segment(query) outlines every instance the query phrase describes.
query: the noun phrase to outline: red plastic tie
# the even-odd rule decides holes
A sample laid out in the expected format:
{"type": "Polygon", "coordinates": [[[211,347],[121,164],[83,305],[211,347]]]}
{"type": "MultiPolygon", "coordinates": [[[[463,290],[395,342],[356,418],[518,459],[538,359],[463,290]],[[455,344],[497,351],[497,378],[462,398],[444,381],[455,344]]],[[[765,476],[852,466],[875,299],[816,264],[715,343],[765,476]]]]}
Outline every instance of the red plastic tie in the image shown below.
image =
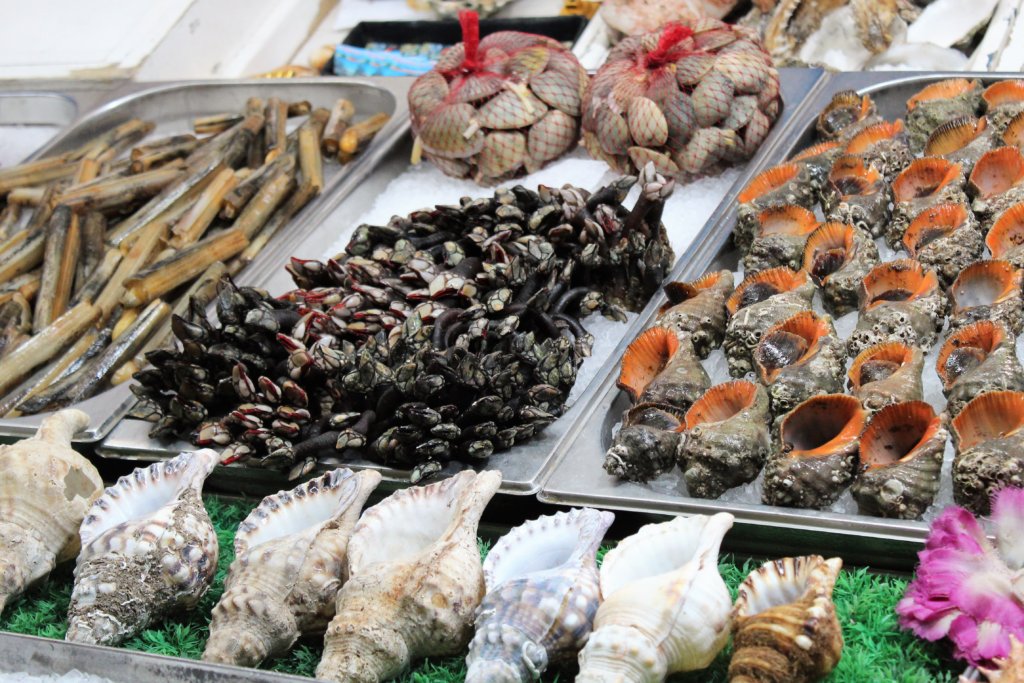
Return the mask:
{"type": "Polygon", "coordinates": [[[462,68],[467,71],[477,71],[481,66],[477,60],[478,54],[478,47],[480,39],[479,32],[479,17],[477,11],[467,10],[461,10],[458,15],[461,27],[464,47],[464,56],[462,68]]]}
{"type": "Polygon", "coordinates": [[[646,55],[642,65],[647,68],[658,68],[668,63],[676,61],[692,52],[677,47],[680,42],[693,36],[693,30],[687,26],[674,22],[667,25],[660,36],[659,41],[655,49],[646,55]]]}

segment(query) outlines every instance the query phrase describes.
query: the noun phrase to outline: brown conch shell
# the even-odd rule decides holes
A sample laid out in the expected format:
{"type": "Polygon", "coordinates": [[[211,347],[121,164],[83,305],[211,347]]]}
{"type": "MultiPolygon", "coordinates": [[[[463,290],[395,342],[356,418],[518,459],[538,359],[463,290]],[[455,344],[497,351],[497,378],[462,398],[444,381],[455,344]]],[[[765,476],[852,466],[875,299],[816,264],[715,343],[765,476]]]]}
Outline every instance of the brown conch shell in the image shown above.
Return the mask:
{"type": "Polygon", "coordinates": [[[829,222],[822,225],[808,238],[803,257],[802,266],[820,287],[824,307],[833,315],[839,317],[858,308],[863,278],[879,263],[879,253],[876,245],[868,234],[849,224],[829,222]]]}
{"type": "Polygon", "coordinates": [[[985,89],[981,96],[986,117],[996,131],[1003,131],[1011,120],[1024,111],[1024,81],[1019,80],[1003,80],[992,84],[985,89]]]}
{"type": "Polygon", "coordinates": [[[752,244],[742,260],[743,271],[748,274],[780,266],[799,270],[808,235],[816,229],[818,222],[813,212],[797,205],[782,205],[766,209],[758,214],[758,224],[752,244]]]}
{"type": "Polygon", "coordinates": [[[710,385],[710,381],[694,351],[692,343],[688,337],[679,338],[674,332],[662,327],[653,327],[643,332],[629,345],[622,360],[618,386],[629,394],[635,403],[658,403],[670,405],[685,411],[710,385]]]}
{"type": "Polygon", "coordinates": [[[810,177],[816,186],[822,187],[836,157],[843,153],[843,144],[837,140],[829,140],[808,147],[791,157],[788,161],[804,166],[808,171],[810,177]]]}
{"type": "Polygon", "coordinates": [[[669,329],[680,336],[688,334],[699,357],[706,358],[711,351],[720,346],[724,337],[727,316],[725,304],[734,287],[734,280],[731,271],[723,270],[709,273],[691,282],[672,282],[665,285],[664,290],[669,302],[661,307],[655,325],[669,329]]]}
{"type": "Polygon", "coordinates": [[[736,245],[743,253],[748,250],[759,228],[758,218],[761,212],[766,209],[790,204],[810,209],[814,206],[817,198],[816,194],[818,186],[813,181],[811,174],[805,165],[790,162],[778,165],[765,170],[753,178],[737,196],[737,222],[733,234],[736,245]]]}
{"type": "Polygon", "coordinates": [[[964,269],[949,288],[952,305],[949,323],[951,328],[961,327],[979,320],[996,320],[1004,323],[1013,334],[1018,335],[1024,328],[1024,298],[1021,293],[1024,282],[1024,271],[1005,261],[997,260],[977,261],[964,269]]]}
{"type": "Polygon", "coordinates": [[[348,547],[349,579],[337,594],[336,613],[327,630],[324,651],[316,673],[317,679],[351,683],[376,683],[396,677],[411,661],[426,656],[439,656],[460,653],[471,640],[474,612],[484,596],[485,586],[477,538],[477,528],[482,512],[501,484],[501,473],[466,471],[431,485],[400,490],[364,512],[356,526],[348,547]]]}
{"type": "Polygon", "coordinates": [[[820,113],[817,119],[817,130],[824,139],[828,140],[838,138],[847,140],[868,126],[880,121],[876,114],[875,103],[869,95],[860,95],[853,90],[839,91],[820,113]]]}
{"type": "Polygon", "coordinates": [[[83,411],[68,409],[46,416],[35,435],[10,445],[0,446],[0,579],[0,613],[9,600],[19,595],[33,583],[47,575],[59,563],[74,558],[80,549],[78,530],[90,507],[103,490],[102,479],[94,466],[71,447],[71,436],[88,425],[89,419],[83,411]]]}
{"type": "Polygon", "coordinates": [[[889,185],[878,170],[867,164],[860,156],[844,155],[836,159],[821,194],[825,215],[828,221],[850,224],[876,237],[882,234],[889,217],[890,192],[889,185]]]}
{"type": "Polygon", "coordinates": [[[989,515],[991,496],[1001,488],[1019,484],[1024,474],[1024,392],[994,391],[980,395],[965,406],[952,422],[957,451],[952,470],[954,500],[977,515],[989,515]]]}
{"type": "Polygon", "coordinates": [[[889,182],[914,160],[908,145],[903,121],[899,119],[893,122],[884,121],[864,128],[849,140],[844,150],[845,154],[859,156],[868,164],[878,169],[889,182]]]}
{"type": "Polygon", "coordinates": [[[833,587],[842,566],[841,558],[825,559],[819,555],[788,557],[768,562],[752,572],[739,586],[737,599],[733,607],[733,652],[728,671],[730,683],[767,683],[773,681],[792,683],[811,683],[821,680],[830,673],[839,661],[844,643],[832,596],[833,587]]]}
{"type": "Polygon", "coordinates": [[[935,82],[920,90],[907,101],[907,114],[906,121],[910,139],[911,149],[915,152],[919,152],[923,149],[928,138],[938,127],[950,120],[965,116],[973,116],[977,111],[981,95],[981,85],[979,81],[956,78],[935,82]]]}
{"type": "Polygon", "coordinates": [[[912,401],[887,406],[875,414],[861,436],[859,453],[860,474],[851,487],[852,494],[857,502],[860,513],[889,518],[918,519],[932,503],[939,489],[940,475],[948,433],[930,405],[922,401],[912,401]]]}
{"type": "Polygon", "coordinates": [[[902,238],[903,246],[913,258],[925,265],[934,268],[944,286],[951,284],[962,270],[982,256],[984,249],[983,238],[972,213],[964,204],[941,204],[924,210],[910,223],[902,238]]]}
{"type": "Polygon", "coordinates": [[[1024,202],[1009,206],[994,222],[985,238],[985,244],[989,249],[993,258],[1007,261],[1018,268],[1024,267],[1024,202]]]}
{"type": "Polygon", "coordinates": [[[833,504],[854,479],[859,437],[864,427],[867,413],[856,398],[840,394],[816,395],[800,404],[782,419],[775,447],[766,464],[762,499],[765,504],[793,507],[821,509],[833,504]]]}
{"type": "Polygon", "coordinates": [[[860,313],[856,327],[849,339],[849,354],[854,355],[871,346],[886,341],[897,341],[927,349],[933,345],[943,325],[947,301],[940,287],[936,273],[911,259],[901,259],[879,264],[862,281],[860,313]]]}
{"type": "Polygon", "coordinates": [[[952,416],[957,415],[965,405],[978,396],[989,391],[1024,391],[1024,370],[1016,353],[1014,337],[1002,323],[989,320],[981,320],[952,332],[940,349],[936,363],[936,371],[943,384],[943,389],[947,399],[947,412],[952,416]]]}
{"type": "Polygon", "coordinates": [[[815,289],[806,271],[794,271],[781,267],[764,271],[746,278],[736,289],[727,301],[726,306],[730,316],[723,345],[732,377],[741,377],[753,370],[753,351],[762,334],[771,326],[801,311],[810,309],[815,289]]]}
{"type": "Polygon", "coordinates": [[[770,448],[768,398],[764,388],[753,382],[738,380],[711,387],[687,412],[685,418],[685,433],[679,447],[679,462],[688,495],[699,498],[717,498],[728,489],[753,481],[762,469],[770,448]]]}
{"type": "Polygon", "coordinates": [[[909,224],[925,209],[941,204],[958,203],[967,205],[968,201],[963,189],[964,180],[962,165],[937,157],[924,157],[914,161],[895,178],[892,184],[894,206],[891,220],[885,231],[885,238],[891,247],[898,248],[909,224]]]}
{"type": "Polygon", "coordinates": [[[923,400],[923,386],[922,375],[924,364],[924,355],[920,348],[894,341],[879,344],[866,348],[853,360],[848,372],[848,381],[851,392],[859,399],[868,410],[874,411],[893,403],[923,400]]]}
{"type": "Polygon", "coordinates": [[[1024,200],[1024,154],[1015,146],[1004,146],[985,153],[975,165],[969,177],[967,188],[973,198],[972,209],[986,232],[1000,214],[1009,207],[1024,200]]]}
{"type": "Polygon", "coordinates": [[[675,465],[680,438],[684,428],[683,411],[673,406],[654,404],[639,404],[625,411],[621,428],[613,437],[611,446],[606,453],[603,468],[611,475],[630,481],[645,482],[669,470],[675,465]]]}
{"type": "Polygon", "coordinates": [[[842,380],[845,363],[845,343],[837,337],[831,319],[820,317],[812,311],[803,311],[769,328],[760,339],[753,355],[759,381],[766,386],[773,415],[780,416],[815,394],[842,393],[842,380]]]}
{"type": "Polygon", "coordinates": [[[997,142],[994,130],[989,126],[985,117],[964,116],[950,120],[936,128],[928,138],[924,150],[926,156],[941,157],[961,164],[965,173],[969,173],[981,156],[996,146],[997,142]]]}
{"type": "Polygon", "coordinates": [[[1017,147],[1019,149],[1024,147],[1024,111],[1011,118],[1001,136],[1001,138],[1005,145],[1017,147]]]}

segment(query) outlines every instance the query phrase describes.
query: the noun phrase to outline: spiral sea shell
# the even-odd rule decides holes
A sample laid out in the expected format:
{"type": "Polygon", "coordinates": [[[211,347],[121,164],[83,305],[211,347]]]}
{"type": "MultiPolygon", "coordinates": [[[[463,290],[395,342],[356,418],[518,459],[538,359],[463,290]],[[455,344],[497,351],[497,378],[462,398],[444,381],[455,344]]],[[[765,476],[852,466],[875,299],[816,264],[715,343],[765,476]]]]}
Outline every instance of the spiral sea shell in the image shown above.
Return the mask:
{"type": "Polygon", "coordinates": [[[825,139],[829,140],[838,138],[842,140],[848,140],[865,128],[880,121],[877,115],[875,103],[869,95],[860,95],[852,90],[844,90],[836,93],[825,108],[818,115],[816,128],[819,134],[825,139]]]}
{"type": "Polygon", "coordinates": [[[944,286],[949,286],[963,269],[981,257],[985,243],[974,216],[965,205],[953,203],[934,206],[923,211],[910,223],[902,238],[902,245],[912,258],[935,270],[944,286]]]}
{"type": "Polygon", "coordinates": [[[1024,154],[1016,146],[1003,146],[988,152],[979,159],[969,177],[967,187],[969,193],[973,198],[971,207],[982,226],[983,231],[987,231],[1000,214],[1011,206],[1024,200],[1024,154]]]}
{"type": "Polygon", "coordinates": [[[980,81],[957,78],[930,83],[908,99],[906,121],[912,150],[916,152],[922,151],[929,136],[941,125],[955,118],[974,115],[978,108],[981,95],[980,81]]]}
{"type": "Polygon", "coordinates": [[[981,394],[991,391],[1024,391],[1024,370],[1016,353],[1014,337],[1002,323],[989,320],[981,320],[952,332],[940,349],[936,363],[936,372],[943,383],[943,391],[947,398],[947,412],[952,416],[956,416],[966,404],[981,394]]]}
{"type": "Polygon", "coordinates": [[[952,471],[954,501],[978,515],[987,515],[990,510],[990,500],[993,493],[1006,486],[1019,484],[1024,476],[1024,392],[992,391],[981,395],[969,402],[951,422],[957,449],[952,471]]]}
{"type": "Polygon", "coordinates": [[[851,391],[869,411],[875,411],[892,403],[923,400],[923,386],[922,375],[924,364],[924,355],[920,348],[900,342],[886,342],[866,348],[854,359],[848,371],[848,382],[851,391]]]}
{"type": "Polygon", "coordinates": [[[645,482],[672,468],[676,461],[679,442],[684,428],[683,411],[673,406],[643,402],[625,411],[621,428],[612,439],[612,444],[605,455],[604,470],[610,474],[629,481],[645,482]]]}
{"type": "Polygon", "coordinates": [[[689,336],[680,337],[664,327],[653,327],[640,334],[628,347],[623,357],[617,385],[628,393],[636,403],[659,403],[685,410],[710,386],[710,379],[696,355],[689,336]]]}
{"type": "Polygon", "coordinates": [[[807,241],[802,260],[802,266],[821,288],[823,305],[832,315],[840,316],[857,309],[860,297],[862,280],[879,261],[878,248],[868,234],[850,224],[836,223],[825,223],[813,232],[807,241]]]}
{"type": "Polygon", "coordinates": [[[961,164],[965,173],[970,173],[979,158],[994,147],[997,143],[994,129],[988,125],[986,117],[976,118],[971,115],[950,120],[935,129],[926,142],[924,152],[925,156],[936,156],[961,164]]]}
{"type": "Polygon", "coordinates": [[[782,266],[796,270],[800,268],[805,246],[809,235],[817,228],[818,222],[813,212],[805,208],[790,204],[767,208],[757,215],[758,225],[752,242],[748,251],[741,261],[745,274],[751,274],[774,267],[782,266]]]}
{"type": "Polygon", "coordinates": [[[884,235],[888,244],[893,248],[898,248],[909,225],[923,210],[942,204],[957,204],[968,205],[968,199],[963,189],[964,185],[963,167],[959,164],[939,157],[922,157],[911,162],[891,183],[894,205],[891,219],[886,227],[884,235]]]}
{"type": "Polygon", "coordinates": [[[724,270],[709,273],[691,282],[672,282],[665,285],[664,290],[669,302],[661,307],[655,325],[672,330],[679,336],[688,335],[699,358],[706,358],[711,351],[721,345],[724,336],[727,316],[725,304],[734,287],[734,280],[731,271],[724,270]]]}
{"type": "Polygon", "coordinates": [[[759,230],[759,215],[766,209],[788,205],[793,205],[809,209],[815,205],[818,185],[814,183],[810,170],[805,164],[789,162],[766,169],[753,178],[737,196],[737,222],[733,234],[734,240],[738,248],[745,253],[759,230]]]}
{"type": "Polygon", "coordinates": [[[880,235],[889,217],[890,192],[889,185],[879,171],[856,155],[846,155],[836,158],[821,194],[825,215],[828,221],[849,224],[871,235],[880,235]]]}
{"type": "Polygon", "coordinates": [[[1017,268],[1024,268],[1024,203],[1019,203],[1011,206],[1005,210],[993,224],[985,238],[985,244],[989,249],[993,258],[1007,261],[1017,268]]]}
{"type": "Polygon", "coordinates": [[[829,140],[808,147],[793,155],[788,161],[805,167],[813,184],[817,187],[822,187],[835,159],[843,152],[843,144],[837,140],[829,140]]]}
{"type": "Polygon", "coordinates": [[[994,83],[986,88],[982,93],[981,98],[986,118],[994,129],[1001,132],[1005,129],[1011,120],[1024,111],[1024,82],[1017,80],[1002,80],[994,83]]]}
{"type": "Polygon", "coordinates": [[[888,341],[898,341],[911,345],[919,345],[924,351],[933,345],[944,322],[947,300],[941,289],[935,272],[910,259],[900,259],[879,264],[863,278],[858,322],[848,341],[849,353],[853,356],[869,346],[888,341]]]}
{"type": "Polygon", "coordinates": [[[981,320],[996,320],[1003,323],[1015,335],[1024,331],[1024,296],[1021,291],[1024,284],[1024,271],[1003,260],[977,261],[963,270],[949,288],[952,305],[949,321],[950,328],[954,329],[981,320]]]}
{"type": "MultiPolygon", "coordinates": [[[[865,162],[878,169],[889,183],[912,162],[913,156],[909,148],[902,119],[891,122],[884,121],[864,128],[850,138],[843,153],[861,157],[865,162]]],[[[875,237],[881,236],[879,232],[875,237]]]]}

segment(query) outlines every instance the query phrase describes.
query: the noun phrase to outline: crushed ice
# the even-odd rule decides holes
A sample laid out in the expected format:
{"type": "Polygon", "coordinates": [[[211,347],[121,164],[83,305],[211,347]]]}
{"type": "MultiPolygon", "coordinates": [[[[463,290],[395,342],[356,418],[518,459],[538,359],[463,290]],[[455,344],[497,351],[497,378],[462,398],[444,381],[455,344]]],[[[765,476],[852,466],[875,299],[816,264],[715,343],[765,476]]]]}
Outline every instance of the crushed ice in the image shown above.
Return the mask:
{"type": "Polygon", "coordinates": [[[25,672],[0,672],[0,683],[112,683],[110,679],[82,672],[73,669],[63,674],[54,674],[36,675],[25,672]]]}

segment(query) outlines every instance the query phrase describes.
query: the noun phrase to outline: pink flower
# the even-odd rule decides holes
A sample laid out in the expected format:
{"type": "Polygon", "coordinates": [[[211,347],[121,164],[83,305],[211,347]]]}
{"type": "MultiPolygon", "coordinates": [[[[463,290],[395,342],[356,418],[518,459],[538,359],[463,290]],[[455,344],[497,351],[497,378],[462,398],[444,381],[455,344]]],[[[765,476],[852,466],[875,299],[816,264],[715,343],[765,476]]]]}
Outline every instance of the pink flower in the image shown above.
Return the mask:
{"type": "Polygon", "coordinates": [[[1021,568],[1024,563],[1024,488],[1007,488],[997,493],[993,501],[991,518],[996,532],[996,546],[991,545],[976,519],[965,509],[955,506],[948,508],[933,522],[924,550],[920,552],[917,573],[896,609],[902,627],[914,631],[919,637],[932,641],[948,637],[955,646],[954,655],[975,665],[988,663],[996,657],[1005,657],[1010,651],[1010,634],[1024,641],[1024,600],[1021,568]]]}

